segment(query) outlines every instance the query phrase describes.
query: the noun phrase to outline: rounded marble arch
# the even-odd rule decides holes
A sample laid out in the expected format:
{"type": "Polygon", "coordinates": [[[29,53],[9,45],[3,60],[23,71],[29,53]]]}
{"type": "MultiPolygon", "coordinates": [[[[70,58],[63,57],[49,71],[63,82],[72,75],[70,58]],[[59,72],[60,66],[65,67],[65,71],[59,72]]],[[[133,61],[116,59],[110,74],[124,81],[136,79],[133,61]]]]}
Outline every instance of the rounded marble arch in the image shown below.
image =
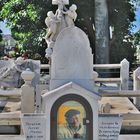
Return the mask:
{"type": "Polygon", "coordinates": [[[57,140],[57,120],[59,107],[64,103],[68,101],[75,101],[81,104],[82,106],[85,110],[86,114],[86,118],[84,119],[84,123],[86,126],[86,138],[89,140],[93,140],[93,117],[92,113],[93,115],[92,111],[93,112],[91,107],[88,101],[83,97],[79,95],[73,94],[67,94],[69,95],[65,95],[56,100],[52,107],[50,116],[51,120],[50,124],[51,126],[51,140],[57,140]]]}

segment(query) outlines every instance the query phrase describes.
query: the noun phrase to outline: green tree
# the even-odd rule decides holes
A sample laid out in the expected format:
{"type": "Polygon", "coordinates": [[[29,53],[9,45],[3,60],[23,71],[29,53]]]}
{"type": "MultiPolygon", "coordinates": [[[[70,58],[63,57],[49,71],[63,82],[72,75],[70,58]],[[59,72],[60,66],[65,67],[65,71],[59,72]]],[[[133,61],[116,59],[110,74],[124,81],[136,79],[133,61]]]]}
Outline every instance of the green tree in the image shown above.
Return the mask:
{"type": "Polygon", "coordinates": [[[134,37],[133,43],[135,47],[139,45],[140,45],[140,30],[138,31],[136,33],[135,32],[133,37],[134,37]]]}
{"type": "MultiPolygon", "coordinates": [[[[7,23],[11,30],[13,38],[19,42],[23,47],[24,50],[28,50],[35,56],[32,56],[32,57],[36,56],[34,54],[39,53],[42,57],[43,55],[42,60],[44,59],[46,44],[44,40],[42,39],[45,35],[46,31],[46,26],[44,22],[46,16],[48,11],[52,9],[55,11],[57,7],[58,6],[52,6],[51,4],[52,0],[45,1],[43,0],[28,0],[30,1],[24,0],[0,0],[1,10],[1,16],[2,18],[7,20],[7,23]]],[[[85,3],[84,1],[73,1],[70,1],[71,4],[74,3],[78,5],[78,16],[77,23],[76,24],[82,28],[89,36],[92,48],[94,45],[94,34],[92,26],[94,19],[93,21],[94,15],[94,1],[90,0],[89,0],[85,3]]]]}
{"type": "Polygon", "coordinates": [[[0,44],[0,58],[4,56],[4,41],[1,41],[0,44]]]}
{"type": "Polygon", "coordinates": [[[24,0],[1,0],[1,17],[2,19],[6,19],[7,23],[7,24],[11,30],[12,36],[15,40],[17,40],[19,44],[23,46],[23,48],[25,51],[29,50],[32,52],[32,56],[30,57],[34,57],[36,53],[40,52],[40,50],[45,49],[44,45],[42,45],[43,43],[42,39],[45,33],[45,26],[44,21],[46,14],[47,5],[49,5],[43,0],[39,1],[35,0],[28,0],[30,1],[24,0]]]}
{"type": "MultiPolygon", "coordinates": [[[[46,16],[48,11],[53,9],[54,12],[57,8],[58,7],[51,4],[52,0],[0,0],[0,7],[1,13],[0,15],[3,20],[6,19],[8,25],[11,29],[12,35],[14,39],[18,41],[19,44],[23,46],[24,51],[29,51],[31,54],[32,58],[36,58],[34,57],[40,58],[42,62],[46,62],[46,59],[44,59],[45,54],[46,44],[44,39],[41,39],[45,36],[46,32],[46,26],[44,22],[46,16]]],[[[111,62],[115,63],[121,60],[122,60],[122,58],[126,57],[129,61],[133,59],[129,57],[128,51],[133,52],[131,46],[131,42],[127,41],[128,42],[123,42],[124,38],[128,35],[131,36],[130,29],[132,26],[131,22],[134,21],[135,14],[134,13],[135,8],[134,8],[133,4],[129,3],[131,1],[129,0],[108,0],[109,14],[110,19],[109,20],[109,24],[115,28],[113,39],[110,42],[110,50],[111,62]],[[125,51],[126,55],[123,55],[125,51]],[[120,54],[120,57],[119,55],[115,54],[120,54]]],[[[95,42],[94,44],[95,38],[93,29],[94,17],[94,1],[92,0],[87,0],[79,1],[81,0],[74,1],[76,0],[70,0],[70,6],[73,2],[74,3],[76,4],[78,8],[77,12],[78,14],[78,18],[76,22],[76,25],[83,29],[87,34],[90,40],[91,45],[93,52],[94,53],[95,42]]]]}
{"type": "Polygon", "coordinates": [[[0,28],[0,43],[2,40],[2,30],[0,28]]]}
{"type": "MultiPolygon", "coordinates": [[[[4,45],[2,41],[2,33],[3,33],[1,29],[0,30],[0,59],[4,54],[4,45]]],[[[1,18],[0,20],[1,22],[1,18]]]]}
{"type": "Polygon", "coordinates": [[[125,58],[132,63],[135,59],[134,55],[136,50],[137,49],[133,46],[132,39],[133,39],[132,36],[131,30],[133,27],[134,26],[132,22],[135,21],[135,8],[134,3],[131,3],[130,0],[124,0],[126,1],[118,0],[108,0],[109,10],[109,25],[113,27],[114,27],[113,37],[110,41],[110,63],[118,63],[124,58],[125,58]]]}
{"type": "MultiPolygon", "coordinates": [[[[2,33],[3,33],[1,29],[0,30],[0,43],[2,40],[2,33]]],[[[2,21],[1,17],[0,20],[1,21],[2,21]]]]}
{"type": "Polygon", "coordinates": [[[136,64],[138,62],[139,64],[140,60],[140,56],[139,58],[140,54],[140,30],[138,31],[137,32],[133,34],[133,44],[136,49],[136,58],[137,56],[136,64]]]}
{"type": "MultiPolygon", "coordinates": [[[[0,28],[0,43],[2,40],[2,30],[0,28]]],[[[1,23],[2,19],[0,16],[0,21],[1,23]]],[[[1,5],[0,7],[0,12],[1,10],[1,5]]]]}

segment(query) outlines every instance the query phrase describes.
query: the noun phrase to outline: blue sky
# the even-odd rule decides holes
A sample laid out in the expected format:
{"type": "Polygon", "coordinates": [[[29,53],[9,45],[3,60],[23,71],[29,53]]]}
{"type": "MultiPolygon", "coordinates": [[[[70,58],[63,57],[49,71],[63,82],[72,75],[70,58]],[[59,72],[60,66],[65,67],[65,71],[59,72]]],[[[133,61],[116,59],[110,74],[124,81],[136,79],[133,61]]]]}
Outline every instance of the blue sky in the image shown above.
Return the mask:
{"type": "Polygon", "coordinates": [[[140,7],[139,7],[136,12],[136,21],[133,23],[137,26],[133,29],[133,32],[138,32],[136,31],[140,30],[140,7]]]}
{"type": "MultiPolygon", "coordinates": [[[[137,25],[135,26],[137,27],[133,28],[132,32],[134,32],[134,33],[138,31],[139,29],[140,31],[140,7],[139,7],[136,12],[136,22],[135,20],[134,25],[137,25]]],[[[0,28],[3,32],[3,34],[10,34],[11,32],[10,31],[6,26],[4,22],[0,22],[0,28]]]]}
{"type": "Polygon", "coordinates": [[[3,32],[3,34],[10,34],[11,32],[9,31],[11,30],[7,28],[5,24],[5,22],[0,22],[0,28],[3,32]]]}

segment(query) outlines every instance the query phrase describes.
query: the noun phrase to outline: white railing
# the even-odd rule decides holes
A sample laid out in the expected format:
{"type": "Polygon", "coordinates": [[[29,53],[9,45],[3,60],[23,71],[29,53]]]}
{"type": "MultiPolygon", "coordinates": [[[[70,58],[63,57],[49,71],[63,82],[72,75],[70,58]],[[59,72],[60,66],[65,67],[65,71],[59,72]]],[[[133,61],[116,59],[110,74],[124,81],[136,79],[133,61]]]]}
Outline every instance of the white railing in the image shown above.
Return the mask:
{"type": "Polygon", "coordinates": [[[45,69],[49,69],[50,67],[50,65],[48,64],[41,64],[41,68],[42,70],[45,69]]]}
{"type": "MultiPolygon", "coordinates": [[[[96,77],[95,82],[104,83],[109,82],[113,83],[112,82],[116,83],[120,83],[120,89],[123,90],[128,90],[129,78],[129,62],[125,59],[124,59],[119,63],[121,64],[95,64],[94,63],[93,68],[96,72],[96,69],[106,69],[104,70],[109,69],[120,69],[120,77],[118,78],[97,78],[96,77]]],[[[42,70],[44,69],[48,69],[48,70],[50,69],[50,65],[48,64],[41,64],[41,68],[42,70]]]]}
{"type": "MultiPolygon", "coordinates": [[[[138,67],[133,73],[133,90],[135,91],[140,90],[140,67],[138,67]]],[[[139,110],[140,110],[140,97],[135,97],[137,98],[132,98],[134,99],[134,103],[139,110]]]]}
{"type": "Polygon", "coordinates": [[[98,69],[106,69],[104,70],[109,69],[120,69],[120,77],[118,78],[97,78],[96,77],[95,82],[103,83],[110,82],[108,83],[112,82],[116,83],[120,83],[120,89],[123,90],[128,90],[129,80],[129,62],[125,59],[123,59],[120,64],[97,64],[93,65],[93,67],[95,70],[98,69]]]}
{"type": "Polygon", "coordinates": [[[17,89],[5,90],[0,89],[0,97],[6,97],[17,96],[21,96],[21,89],[17,89]]]}
{"type": "MultiPolygon", "coordinates": [[[[32,72],[28,71],[24,72],[24,77],[22,73],[22,76],[25,81],[25,84],[23,85],[21,89],[17,89],[6,91],[8,90],[0,90],[0,95],[1,97],[6,96],[21,96],[21,108],[22,113],[30,113],[35,111],[35,107],[34,109],[35,104],[34,98],[35,96],[35,91],[33,87],[31,85],[31,81],[33,77],[34,74],[32,72]],[[30,104],[30,105],[28,104],[29,102],[30,104]]],[[[140,77],[140,68],[138,68],[134,73],[134,88],[133,92],[132,90],[99,90],[99,94],[103,97],[135,97],[140,98],[140,77]]],[[[37,113],[41,112],[41,98],[41,93],[43,89],[47,89],[46,88],[45,84],[44,87],[36,88],[38,89],[38,93],[36,90],[36,94],[40,97],[37,99],[35,99],[36,101],[36,106],[39,106],[36,109],[37,113]]],[[[113,66],[119,68],[117,67],[122,68],[120,65],[115,64],[111,64],[107,67],[112,68],[113,66]]],[[[124,123],[128,124],[127,119],[124,123]]],[[[137,101],[137,104],[140,103],[138,99],[137,101]]],[[[136,115],[134,114],[130,116],[133,117],[136,115]]],[[[138,114],[137,116],[139,117],[140,115],[138,114]]],[[[139,123],[140,125],[140,122],[138,118],[139,123]]],[[[103,64],[102,67],[104,67],[103,64]]],[[[48,65],[47,68],[49,68],[48,65]]],[[[96,66],[98,66],[97,64],[96,66]]],[[[3,117],[2,115],[1,117],[3,117]]],[[[13,117],[12,115],[11,117],[13,117]]],[[[126,117],[128,117],[127,115],[126,117]]]]}
{"type": "Polygon", "coordinates": [[[140,97],[140,90],[134,90],[136,91],[132,90],[99,90],[100,95],[103,97],[140,97]]]}

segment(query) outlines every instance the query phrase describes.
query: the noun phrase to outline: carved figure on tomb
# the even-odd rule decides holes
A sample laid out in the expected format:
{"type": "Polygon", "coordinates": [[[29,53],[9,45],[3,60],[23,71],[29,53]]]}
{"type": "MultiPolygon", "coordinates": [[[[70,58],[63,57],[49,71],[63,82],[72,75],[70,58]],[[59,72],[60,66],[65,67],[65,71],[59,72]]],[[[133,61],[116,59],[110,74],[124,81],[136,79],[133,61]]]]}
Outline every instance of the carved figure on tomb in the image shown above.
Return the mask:
{"type": "Polygon", "coordinates": [[[53,37],[55,36],[57,28],[57,23],[61,21],[59,20],[58,20],[52,11],[49,11],[47,14],[47,18],[45,20],[45,24],[47,25],[48,29],[47,33],[45,37],[46,42],[47,42],[50,41],[48,42],[53,41],[53,37]]]}
{"type": "Polygon", "coordinates": [[[74,4],[71,5],[73,6],[70,6],[69,10],[65,11],[67,12],[63,11],[63,14],[65,14],[66,25],[69,27],[74,26],[74,23],[77,17],[77,12],[76,14],[77,6],[74,4]]]}

